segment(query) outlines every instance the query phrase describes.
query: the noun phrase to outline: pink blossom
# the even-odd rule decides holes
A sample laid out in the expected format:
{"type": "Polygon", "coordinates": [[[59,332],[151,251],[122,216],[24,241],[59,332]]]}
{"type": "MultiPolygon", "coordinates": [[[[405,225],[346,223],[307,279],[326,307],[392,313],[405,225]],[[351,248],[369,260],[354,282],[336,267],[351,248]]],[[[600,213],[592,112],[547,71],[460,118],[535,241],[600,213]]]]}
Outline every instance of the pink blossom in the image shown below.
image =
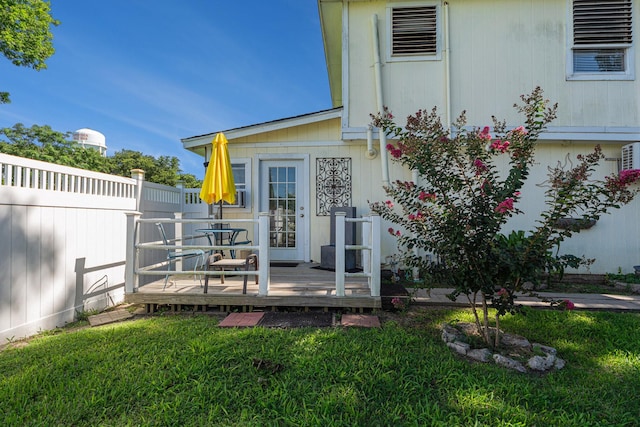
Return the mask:
{"type": "Polygon", "coordinates": [[[392,144],[387,144],[386,149],[387,147],[387,151],[389,151],[392,157],[396,158],[400,158],[402,155],[402,150],[399,148],[394,147],[392,144]]]}
{"type": "Polygon", "coordinates": [[[485,163],[481,160],[479,159],[475,159],[473,163],[473,164],[476,169],[476,176],[479,175],[487,170],[488,168],[485,163]]]}
{"type": "Polygon", "coordinates": [[[525,126],[517,126],[513,131],[513,133],[518,133],[524,135],[525,135],[529,132],[523,127],[525,126]]]}
{"type": "Polygon", "coordinates": [[[494,211],[501,214],[504,214],[514,209],[514,199],[512,198],[506,198],[504,201],[500,202],[496,208],[495,207],[494,211]]]}
{"type": "Polygon", "coordinates": [[[423,191],[421,191],[418,197],[420,201],[424,201],[426,200],[434,202],[436,198],[436,194],[432,193],[427,193],[423,191]]]}
{"type": "Polygon", "coordinates": [[[640,179],[640,170],[635,169],[633,170],[624,170],[620,171],[619,175],[619,179],[622,183],[627,184],[632,183],[640,179]]]}
{"type": "Polygon", "coordinates": [[[389,234],[394,235],[392,236],[397,236],[397,237],[401,236],[401,232],[399,230],[395,230],[391,227],[389,227],[388,230],[389,234]]]}
{"type": "Polygon", "coordinates": [[[478,136],[481,139],[486,140],[488,141],[492,139],[492,137],[490,133],[489,134],[490,128],[487,126],[485,126],[478,136]]]}
{"type": "Polygon", "coordinates": [[[511,142],[507,141],[496,140],[490,145],[490,149],[504,153],[508,150],[510,143],[511,142]]]}
{"type": "Polygon", "coordinates": [[[388,201],[385,201],[385,205],[389,208],[390,208],[390,209],[394,207],[394,203],[390,200],[386,200],[388,201]]]}
{"type": "Polygon", "coordinates": [[[501,288],[497,293],[497,295],[501,297],[506,296],[508,295],[508,291],[504,288],[501,288]]]}
{"type": "Polygon", "coordinates": [[[570,300],[566,299],[562,302],[565,309],[570,311],[575,309],[575,304],[570,300]]]}

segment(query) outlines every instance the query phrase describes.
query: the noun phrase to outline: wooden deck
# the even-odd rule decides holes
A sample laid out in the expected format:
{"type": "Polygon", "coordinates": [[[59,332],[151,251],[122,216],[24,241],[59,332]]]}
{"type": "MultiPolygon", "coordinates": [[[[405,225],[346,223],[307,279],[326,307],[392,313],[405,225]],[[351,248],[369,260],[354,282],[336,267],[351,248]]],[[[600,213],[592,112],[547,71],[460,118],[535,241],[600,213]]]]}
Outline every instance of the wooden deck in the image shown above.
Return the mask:
{"type": "Polygon", "coordinates": [[[311,268],[319,264],[301,263],[294,267],[270,267],[270,286],[267,296],[258,296],[258,288],[253,277],[249,276],[247,294],[242,294],[243,276],[225,276],[225,284],[221,284],[219,277],[210,276],[208,293],[204,294],[199,281],[191,276],[183,276],[177,279],[171,277],[168,286],[163,290],[164,278],[139,288],[137,292],[125,295],[126,302],[146,305],[149,312],[155,311],[158,306],[170,305],[174,310],[186,305],[205,310],[209,307],[218,307],[223,311],[229,311],[233,308],[239,308],[243,311],[274,309],[279,307],[330,308],[346,308],[358,310],[381,308],[381,297],[372,297],[366,278],[349,277],[345,278],[345,297],[336,297],[335,272],[311,268]]]}

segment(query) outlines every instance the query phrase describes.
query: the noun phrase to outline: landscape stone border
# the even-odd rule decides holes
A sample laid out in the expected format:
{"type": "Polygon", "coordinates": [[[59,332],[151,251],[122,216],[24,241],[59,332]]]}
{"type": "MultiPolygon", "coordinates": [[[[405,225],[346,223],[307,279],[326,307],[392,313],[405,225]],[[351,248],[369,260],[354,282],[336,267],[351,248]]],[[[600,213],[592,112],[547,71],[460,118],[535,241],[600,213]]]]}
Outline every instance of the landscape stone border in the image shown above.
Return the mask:
{"type": "Polygon", "coordinates": [[[526,338],[511,334],[501,333],[501,348],[507,350],[503,352],[493,352],[488,348],[472,349],[470,344],[466,340],[469,332],[476,329],[476,325],[471,323],[457,323],[456,325],[442,324],[442,338],[448,347],[458,354],[477,362],[488,363],[492,362],[502,367],[522,373],[534,372],[539,373],[545,373],[555,370],[561,370],[567,362],[557,356],[557,352],[555,348],[536,343],[530,343],[526,338]],[[508,356],[511,353],[518,353],[518,350],[532,354],[525,363],[508,356]]]}

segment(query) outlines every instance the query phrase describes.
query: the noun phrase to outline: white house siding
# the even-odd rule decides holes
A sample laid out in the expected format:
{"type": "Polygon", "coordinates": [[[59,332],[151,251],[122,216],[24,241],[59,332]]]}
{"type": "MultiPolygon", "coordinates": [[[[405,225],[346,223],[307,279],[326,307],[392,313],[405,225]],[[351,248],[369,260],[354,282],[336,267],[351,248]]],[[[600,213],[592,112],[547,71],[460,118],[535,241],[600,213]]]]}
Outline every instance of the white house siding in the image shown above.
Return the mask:
{"type": "MultiPolygon", "coordinates": [[[[525,190],[521,208],[527,213],[509,222],[512,228],[530,229],[541,207],[542,189],[534,185],[546,179],[547,169],[570,154],[574,160],[577,154],[590,152],[596,143],[602,145],[608,158],[620,159],[620,147],[629,141],[640,140],[640,121],[638,107],[640,88],[637,80],[619,80],[579,81],[567,79],[566,65],[571,13],[569,0],[449,0],[448,4],[450,63],[450,103],[448,107],[452,121],[465,109],[469,126],[490,126],[492,114],[513,126],[520,125],[522,118],[513,107],[521,94],[529,93],[537,86],[542,87],[547,98],[559,104],[558,117],[551,125],[537,151],[537,162],[525,190]]],[[[444,36],[444,2],[415,1],[389,2],[343,2],[347,44],[342,46],[345,71],[343,92],[346,135],[355,134],[370,122],[370,113],[377,111],[372,50],[371,15],[378,16],[384,105],[390,108],[399,124],[404,124],[404,118],[419,109],[437,107],[446,120],[446,70],[444,58],[424,61],[389,61],[387,6],[437,4],[440,8],[440,35],[444,36]]],[[[633,265],[640,265],[638,218],[639,201],[605,216],[593,227],[562,245],[562,252],[598,259],[589,270],[594,273],[612,272],[619,268],[625,272],[633,272],[633,265]]],[[[634,37],[637,42],[640,31],[640,2],[634,1],[634,37]]],[[[606,161],[598,173],[600,178],[617,171],[617,161],[606,161]]],[[[636,51],[634,67],[637,75],[640,65],[640,54],[636,51]]],[[[393,182],[397,169],[392,169],[389,176],[393,182]]]]}
{"type": "MultiPolygon", "coordinates": [[[[640,88],[637,80],[576,81],[567,79],[566,67],[568,43],[567,37],[570,1],[566,0],[449,0],[450,77],[451,113],[453,118],[466,109],[470,125],[482,126],[489,123],[492,115],[515,124],[521,118],[511,106],[524,94],[539,86],[543,88],[547,97],[559,104],[558,117],[552,128],[583,127],[573,131],[592,132],[594,127],[627,127],[639,129],[638,95],[640,88]]],[[[396,117],[403,118],[421,108],[430,109],[436,105],[444,115],[446,73],[444,60],[409,61],[387,60],[388,42],[387,5],[429,4],[429,1],[382,2],[350,2],[346,4],[348,24],[348,43],[343,46],[348,83],[343,88],[347,128],[365,127],[370,121],[369,113],[377,111],[372,48],[371,15],[378,15],[382,67],[383,103],[390,108],[396,117]]],[[[640,2],[634,2],[634,35],[636,42],[640,33],[640,2]]],[[[434,2],[441,6],[439,25],[443,35],[443,5],[439,2],[434,2]]],[[[635,73],[640,71],[640,54],[635,54],[635,73]]]]}
{"type": "MultiPolygon", "coordinates": [[[[340,138],[340,118],[326,121],[273,132],[267,132],[236,139],[230,139],[228,146],[231,159],[238,158],[252,158],[253,174],[252,188],[259,189],[258,174],[258,156],[267,154],[308,154],[310,158],[309,180],[310,184],[310,205],[307,209],[311,216],[310,259],[319,263],[321,246],[329,244],[330,217],[316,215],[316,158],[343,157],[352,159],[352,206],[356,207],[358,216],[370,213],[369,201],[382,200],[381,187],[382,176],[380,158],[366,159],[366,140],[343,142],[340,138]]],[[[383,232],[383,255],[388,255],[395,252],[395,240],[383,232]]],[[[233,218],[257,217],[257,212],[254,207],[251,212],[237,213],[232,209],[225,210],[225,217],[233,218]]],[[[394,179],[409,179],[409,175],[397,167],[392,167],[394,179]]]]}
{"type": "MultiPolygon", "coordinates": [[[[593,227],[578,234],[563,243],[560,252],[597,260],[589,269],[584,268],[579,272],[590,272],[595,274],[614,273],[620,268],[625,273],[633,272],[633,265],[640,265],[640,230],[638,218],[640,199],[618,209],[613,209],[610,214],[603,215],[593,227]]],[[[506,232],[512,229],[530,230],[539,218],[539,214],[544,207],[544,182],[547,178],[547,166],[565,162],[567,154],[571,153],[569,158],[575,166],[576,154],[587,154],[593,150],[593,144],[562,143],[558,142],[552,144],[541,142],[536,153],[536,164],[522,191],[522,200],[518,207],[525,213],[513,217],[507,226],[506,232]]],[[[601,179],[617,172],[617,161],[603,161],[593,177],[601,179]]],[[[621,155],[615,146],[603,146],[604,153],[607,158],[617,158],[621,155]]]]}

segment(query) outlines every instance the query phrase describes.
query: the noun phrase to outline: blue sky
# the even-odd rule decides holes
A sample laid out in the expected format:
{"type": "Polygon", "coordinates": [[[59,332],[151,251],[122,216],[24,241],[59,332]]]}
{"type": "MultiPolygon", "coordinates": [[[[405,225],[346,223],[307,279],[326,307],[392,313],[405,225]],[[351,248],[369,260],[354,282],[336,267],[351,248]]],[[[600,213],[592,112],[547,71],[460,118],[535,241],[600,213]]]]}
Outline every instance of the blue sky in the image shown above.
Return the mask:
{"type": "Polygon", "coordinates": [[[179,139],[331,108],[329,89],[316,0],[187,0],[52,0],[52,15],[62,23],[53,29],[55,53],[47,62],[47,69],[39,71],[15,66],[0,56],[0,90],[11,92],[11,104],[0,105],[0,127],[12,127],[15,123],[47,125],[62,133],[87,127],[105,134],[109,155],[124,148],[156,156],[166,155],[179,157],[183,171],[203,177],[202,158],[183,149],[179,139]]]}

